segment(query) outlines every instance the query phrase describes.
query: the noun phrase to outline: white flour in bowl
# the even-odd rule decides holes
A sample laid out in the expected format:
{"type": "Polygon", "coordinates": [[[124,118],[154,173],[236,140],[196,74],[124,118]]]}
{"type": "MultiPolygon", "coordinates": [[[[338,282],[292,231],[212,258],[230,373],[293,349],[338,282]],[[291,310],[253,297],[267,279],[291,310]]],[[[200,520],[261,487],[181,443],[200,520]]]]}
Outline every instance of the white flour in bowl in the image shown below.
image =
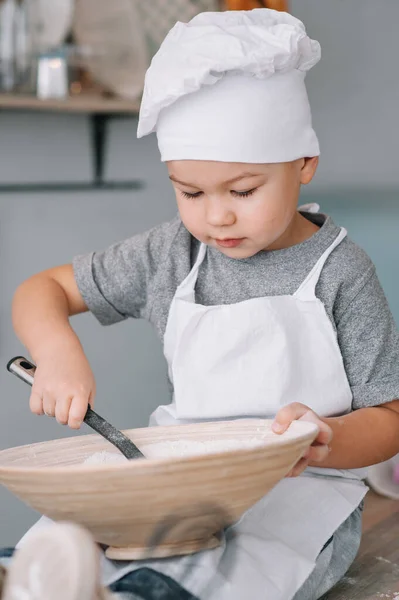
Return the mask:
{"type": "Polygon", "coordinates": [[[83,464],[92,465],[114,463],[122,463],[127,461],[127,459],[123,454],[117,453],[102,451],[104,452],[98,452],[93,454],[84,460],[83,464]]]}
{"type": "Polygon", "coordinates": [[[247,439],[249,440],[237,439],[225,439],[201,441],[189,440],[180,440],[155,443],[145,447],[143,451],[148,458],[175,457],[179,457],[201,455],[230,451],[231,450],[250,449],[264,445],[266,443],[260,438],[247,439]]]}
{"type": "MultiPolygon", "coordinates": [[[[203,442],[192,440],[181,440],[160,442],[148,445],[143,445],[141,449],[147,458],[165,458],[174,457],[179,458],[187,456],[192,456],[209,454],[241,449],[250,449],[265,445],[265,439],[257,437],[248,440],[236,439],[208,440],[203,442]]],[[[119,463],[125,462],[127,459],[121,454],[103,451],[104,452],[98,452],[88,457],[83,464],[96,464],[119,463]]]]}

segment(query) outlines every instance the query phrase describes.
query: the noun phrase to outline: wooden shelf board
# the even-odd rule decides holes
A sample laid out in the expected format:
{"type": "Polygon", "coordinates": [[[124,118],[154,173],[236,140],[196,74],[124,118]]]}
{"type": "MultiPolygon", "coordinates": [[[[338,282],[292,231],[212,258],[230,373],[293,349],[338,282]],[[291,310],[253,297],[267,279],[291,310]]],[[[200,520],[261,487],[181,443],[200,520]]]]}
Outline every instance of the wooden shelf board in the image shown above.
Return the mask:
{"type": "Polygon", "coordinates": [[[140,106],[140,101],[131,101],[124,99],[85,94],[78,96],[70,97],[64,100],[60,99],[51,99],[43,100],[36,97],[27,95],[5,94],[0,94],[0,109],[17,110],[48,111],[53,111],[75,113],[121,113],[138,114],[140,106]]]}

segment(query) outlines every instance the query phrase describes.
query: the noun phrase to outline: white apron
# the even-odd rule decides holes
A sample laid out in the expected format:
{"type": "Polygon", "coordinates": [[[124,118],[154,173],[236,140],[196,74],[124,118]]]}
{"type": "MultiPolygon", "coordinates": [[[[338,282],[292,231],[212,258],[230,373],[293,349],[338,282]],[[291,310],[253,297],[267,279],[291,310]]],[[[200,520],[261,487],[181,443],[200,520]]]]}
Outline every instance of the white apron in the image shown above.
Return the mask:
{"type": "MultiPolygon", "coordinates": [[[[171,306],[165,336],[164,349],[174,390],[173,402],[167,406],[160,406],[151,416],[151,424],[166,425],[190,421],[246,417],[273,417],[282,406],[295,401],[303,403],[323,417],[346,414],[351,410],[352,397],[335,331],[322,303],[314,293],[322,269],[330,254],[347,235],[344,229],[321,257],[294,295],[256,298],[231,305],[203,306],[195,303],[195,289],[199,268],[206,256],[207,246],[201,245],[195,265],[177,290],[171,306]]],[[[181,567],[182,559],[161,561],[156,567],[178,580],[190,591],[204,599],[221,600],[241,600],[245,597],[258,600],[290,600],[308,577],[324,544],[360,503],[367,490],[358,471],[347,472],[328,469],[308,469],[303,476],[283,480],[235,525],[228,534],[222,562],[222,550],[208,551],[183,560],[190,565],[189,574],[181,567]]]]}

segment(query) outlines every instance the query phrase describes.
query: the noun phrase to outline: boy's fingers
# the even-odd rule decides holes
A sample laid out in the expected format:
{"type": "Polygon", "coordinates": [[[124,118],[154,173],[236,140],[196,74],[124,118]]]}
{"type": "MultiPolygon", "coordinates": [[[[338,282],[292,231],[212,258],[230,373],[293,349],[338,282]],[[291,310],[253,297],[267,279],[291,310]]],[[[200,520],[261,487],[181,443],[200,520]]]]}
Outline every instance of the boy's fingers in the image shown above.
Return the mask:
{"type": "Polygon", "coordinates": [[[289,475],[289,477],[296,477],[300,475],[306,468],[308,466],[309,460],[306,458],[301,458],[296,464],[293,468],[289,475]]]}
{"type": "Polygon", "coordinates": [[[330,451],[329,447],[326,445],[312,445],[310,449],[309,457],[309,461],[314,462],[322,462],[327,459],[328,456],[330,451]]]}
{"type": "Polygon", "coordinates": [[[88,398],[84,396],[74,396],[71,402],[69,413],[68,425],[73,429],[79,429],[83,421],[87,411],[88,405],[88,398]]]}
{"type": "Polygon", "coordinates": [[[89,408],[93,408],[94,404],[95,395],[95,391],[92,391],[90,394],[88,402],[88,405],[91,407],[89,408]]]}
{"type": "Polygon", "coordinates": [[[43,410],[45,415],[49,417],[55,417],[55,411],[56,403],[55,398],[47,393],[45,393],[43,397],[43,410]]]}
{"type": "Polygon", "coordinates": [[[55,411],[55,415],[56,419],[60,424],[65,425],[67,424],[69,419],[69,415],[72,399],[71,397],[64,400],[59,400],[56,404],[55,411]]]}
{"type": "Polygon", "coordinates": [[[279,410],[272,425],[272,430],[276,433],[283,433],[288,428],[292,421],[300,419],[303,415],[307,413],[310,409],[304,405],[299,403],[292,403],[279,410]]]}
{"type": "Polygon", "coordinates": [[[30,408],[31,412],[37,415],[42,415],[44,414],[42,396],[34,391],[32,391],[29,404],[30,404],[30,408]]]}
{"type": "Polygon", "coordinates": [[[319,419],[317,423],[319,427],[319,433],[317,437],[317,442],[324,445],[324,444],[328,444],[332,441],[333,433],[331,427],[319,419]]]}

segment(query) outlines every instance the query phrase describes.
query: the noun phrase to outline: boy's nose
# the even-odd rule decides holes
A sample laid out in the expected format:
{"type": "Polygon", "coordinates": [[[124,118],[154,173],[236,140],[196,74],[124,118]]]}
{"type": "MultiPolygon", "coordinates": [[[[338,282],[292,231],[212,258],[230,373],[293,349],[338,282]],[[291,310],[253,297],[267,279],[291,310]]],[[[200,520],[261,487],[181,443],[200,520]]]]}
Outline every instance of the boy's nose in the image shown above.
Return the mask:
{"type": "Polygon", "coordinates": [[[217,227],[230,226],[234,224],[236,220],[235,214],[228,202],[212,198],[208,200],[206,208],[206,215],[207,223],[213,227],[217,227]]]}

